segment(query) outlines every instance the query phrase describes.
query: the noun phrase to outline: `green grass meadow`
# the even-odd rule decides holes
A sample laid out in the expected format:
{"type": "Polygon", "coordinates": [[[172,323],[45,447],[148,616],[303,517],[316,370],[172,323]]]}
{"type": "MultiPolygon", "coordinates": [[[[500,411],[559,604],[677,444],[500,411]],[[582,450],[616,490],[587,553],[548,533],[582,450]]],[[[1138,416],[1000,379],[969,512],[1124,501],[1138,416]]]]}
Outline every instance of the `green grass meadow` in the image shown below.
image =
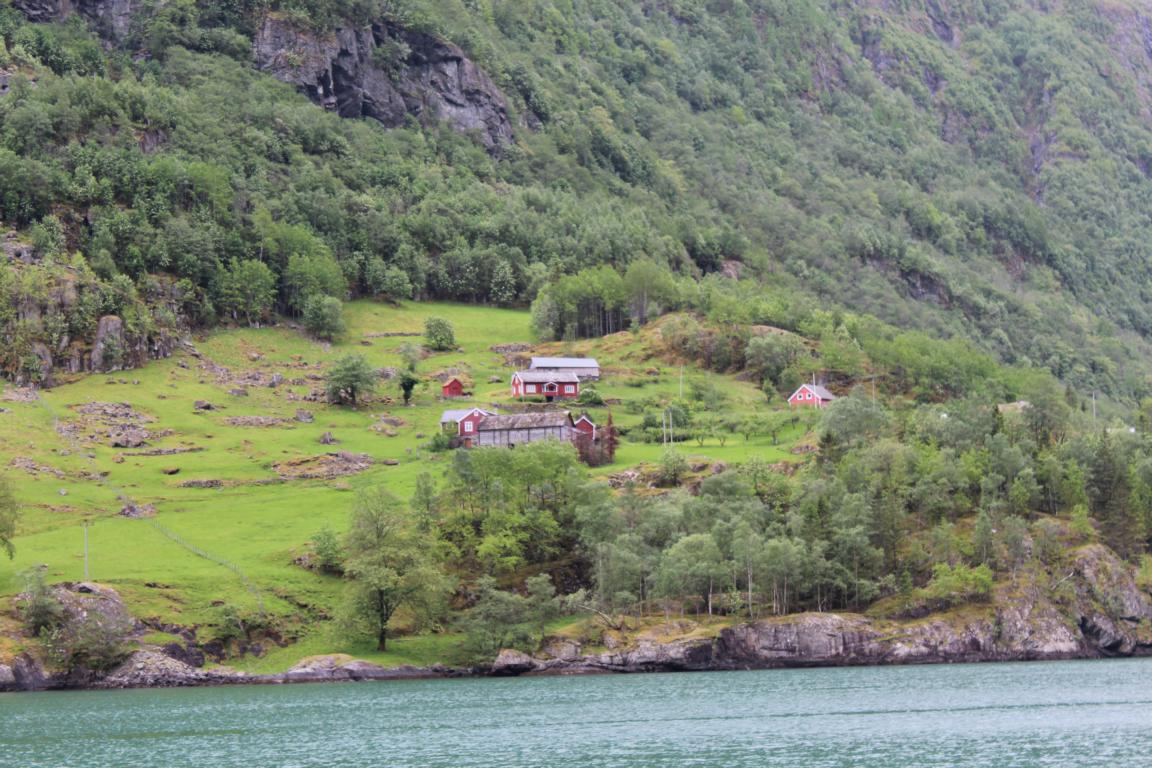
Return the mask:
{"type": "MultiPolygon", "coordinates": [[[[0,560],[0,597],[17,593],[23,569],[44,565],[50,582],[83,579],[86,524],[90,578],[118,588],[136,615],[187,626],[213,626],[226,608],[270,612],[300,626],[300,642],[236,664],[257,671],[282,670],[304,656],[339,651],[386,664],[429,663],[450,656],[451,634],[400,638],[386,655],[338,636],[329,622],[307,622],[332,612],[342,586],[339,579],[318,575],[293,563],[314,533],[327,524],[342,531],[357,488],[379,484],[406,499],[423,470],[438,475],[451,454],[433,454],[422,447],[436,430],[442,409],[509,402],[506,358],[489,347],[532,340],[528,312],[458,305],[407,303],[399,307],[356,301],[346,306],[347,334],[339,344],[321,344],[288,327],[220,331],[194,341],[199,359],[186,351],[138,370],[91,375],[40,393],[39,402],[0,402],[0,461],[23,506],[15,560],[0,560]],[[381,336],[390,333],[420,333],[429,315],[451,320],[461,350],[431,355],[418,366],[427,383],[418,388],[412,407],[403,407],[397,384],[383,381],[375,399],[353,410],[304,400],[311,390],[322,390],[324,369],[335,359],[350,352],[362,353],[374,367],[400,366],[399,345],[419,338],[381,336]],[[140,449],[112,448],[107,441],[60,433],[58,426],[77,420],[75,406],[92,402],[126,403],[155,420],[144,427],[172,432],[140,449]],[[331,480],[278,480],[274,463],[337,451],[369,454],[376,462],[368,471],[331,480]],[[473,398],[442,403],[436,372],[463,371],[475,384],[473,398]],[[304,380],[304,385],[248,386],[246,396],[229,395],[236,377],[249,372],[304,380]],[[118,514],[126,500],[156,506],[154,520],[127,519],[118,514]],[[272,427],[233,426],[225,420],[245,416],[279,417],[289,421],[272,427]],[[173,455],[132,455],[158,448],[202,448],[173,455]],[[221,480],[221,488],[181,488],[187,480],[221,480]],[[341,442],[332,448],[317,442],[326,430],[341,442]],[[297,408],[314,413],[312,424],[295,421],[297,408]],[[196,400],[211,401],[214,410],[196,411],[196,400]],[[401,426],[383,424],[381,417],[401,418],[401,426]],[[29,460],[39,471],[24,469],[29,460]]],[[[596,355],[605,371],[597,391],[614,401],[613,420],[621,426],[639,423],[643,411],[634,404],[679,397],[682,369],[653,357],[651,338],[625,333],[594,342],[539,345],[542,353],[596,355]]],[[[756,455],[771,463],[794,459],[789,449],[806,430],[802,424],[781,432],[779,446],[764,437],[685,442],[679,448],[688,456],[739,464],[756,455]]],[[[755,413],[771,407],[755,385],[685,367],[684,390],[706,376],[723,396],[725,413],[755,413]]],[[[660,458],[663,446],[623,441],[615,464],[593,471],[601,476],[660,458]]],[[[608,410],[594,407],[591,418],[603,423],[608,410]]]]}

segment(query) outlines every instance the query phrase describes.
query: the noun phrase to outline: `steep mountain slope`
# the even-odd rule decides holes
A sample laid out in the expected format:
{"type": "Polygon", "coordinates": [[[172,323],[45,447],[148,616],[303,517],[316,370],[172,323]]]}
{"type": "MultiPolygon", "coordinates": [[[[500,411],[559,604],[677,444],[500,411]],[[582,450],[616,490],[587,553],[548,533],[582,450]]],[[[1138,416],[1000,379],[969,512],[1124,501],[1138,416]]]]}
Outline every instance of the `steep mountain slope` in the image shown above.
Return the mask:
{"type": "MultiPolygon", "coordinates": [[[[795,326],[811,306],[840,305],[939,335],[972,337],[1005,359],[1045,366],[1075,386],[1133,398],[1146,394],[1152,138],[1152,13],[1145,3],[749,2],[675,3],[413,0],[389,3],[176,3],[158,7],[94,0],[75,6],[19,0],[4,15],[4,183],[0,219],[29,233],[41,258],[79,250],[106,286],[115,274],[177,273],[191,323],[238,315],[225,287],[231,259],[264,261],[279,284],[278,307],[294,313],[287,257],[335,258],[353,293],[379,294],[389,265],[401,269],[418,296],[525,303],[553,276],[599,262],[621,266],[643,255],[685,274],[726,270],[778,286],[793,306],[753,321],[795,326]],[[395,131],[340,124],[264,82],[231,59],[255,63],[343,115],[376,117],[395,131]],[[434,128],[437,120],[477,134],[494,160],[434,128]],[[77,19],[103,38],[101,51],[77,19]]],[[[4,364],[10,375],[33,375],[60,336],[20,311],[5,323],[12,350],[4,364]]],[[[40,301],[41,315],[54,313],[29,280],[5,290],[16,307],[40,301]]],[[[176,319],[152,306],[151,318],[129,329],[139,337],[176,319]]],[[[73,321],[69,340],[93,339],[95,318],[73,321]]]]}

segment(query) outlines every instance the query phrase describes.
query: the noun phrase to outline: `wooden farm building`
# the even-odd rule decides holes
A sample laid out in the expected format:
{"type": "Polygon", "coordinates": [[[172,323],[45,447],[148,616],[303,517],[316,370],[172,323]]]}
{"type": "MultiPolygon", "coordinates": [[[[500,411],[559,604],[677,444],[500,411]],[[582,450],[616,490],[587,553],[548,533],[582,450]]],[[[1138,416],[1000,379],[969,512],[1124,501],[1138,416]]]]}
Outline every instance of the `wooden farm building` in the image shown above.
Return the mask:
{"type": "Polygon", "coordinates": [[[541,396],[550,402],[556,399],[568,399],[578,397],[580,389],[580,379],[575,373],[529,370],[516,372],[512,375],[511,384],[511,392],[513,397],[541,396]]]}
{"type": "Polygon", "coordinates": [[[453,377],[444,382],[442,386],[442,396],[446,398],[457,398],[464,397],[466,393],[463,383],[457,378],[453,377]]]}
{"type": "Polygon", "coordinates": [[[822,385],[812,384],[803,384],[788,399],[790,406],[805,406],[817,408],[824,407],[837,398],[822,385]]]}
{"type": "Polygon", "coordinates": [[[457,438],[461,447],[511,447],[549,440],[571,442],[581,435],[590,435],[595,438],[596,426],[586,415],[582,415],[574,421],[569,411],[553,411],[538,413],[512,414],[496,414],[477,408],[443,412],[440,422],[443,429],[457,438]]]}
{"type": "Polygon", "coordinates": [[[574,374],[581,380],[598,380],[600,376],[600,368],[596,359],[592,358],[542,357],[532,357],[529,368],[533,371],[574,374]]]}

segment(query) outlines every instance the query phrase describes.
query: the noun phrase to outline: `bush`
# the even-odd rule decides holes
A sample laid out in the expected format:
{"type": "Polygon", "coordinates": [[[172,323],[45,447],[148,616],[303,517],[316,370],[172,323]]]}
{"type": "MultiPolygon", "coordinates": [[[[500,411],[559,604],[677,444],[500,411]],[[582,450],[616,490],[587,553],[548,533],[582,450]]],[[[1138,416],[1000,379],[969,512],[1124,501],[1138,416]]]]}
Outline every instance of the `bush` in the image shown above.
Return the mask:
{"type": "Polygon", "coordinates": [[[51,660],[69,669],[83,668],[100,671],[111,669],[127,655],[127,640],[132,630],[132,622],[124,615],[92,605],[82,615],[42,632],[51,660]]]}
{"type": "Polygon", "coordinates": [[[453,328],[450,322],[442,318],[432,317],[425,320],[425,339],[430,349],[438,351],[445,351],[457,348],[453,328]]]}
{"type": "Polygon", "coordinates": [[[678,485],[682,477],[688,470],[687,460],[677,451],[673,449],[667,449],[662,456],[658,471],[659,481],[662,486],[673,486],[678,485]]]}
{"type": "Polygon", "coordinates": [[[361,355],[350,354],[337,361],[329,373],[326,385],[326,394],[329,402],[335,404],[349,404],[355,406],[361,398],[372,393],[375,389],[377,378],[376,373],[361,355]]]}
{"type": "Polygon", "coordinates": [[[330,526],[326,525],[313,536],[313,551],[315,555],[317,568],[322,572],[339,575],[343,573],[343,565],[344,553],[342,544],[339,538],[330,526]]]}
{"type": "Polygon", "coordinates": [[[305,301],[303,321],[305,328],[311,333],[321,339],[332,340],[342,335],[346,329],[343,317],[343,307],[341,301],[333,297],[321,295],[315,295],[305,301]]]}
{"type": "Polygon", "coordinates": [[[934,566],[932,579],[924,591],[927,598],[939,608],[945,608],[971,601],[984,601],[990,598],[994,583],[993,574],[990,568],[983,564],[974,568],[959,563],[955,567],[942,563],[934,566]]]}
{"type": "Polygon", "coordinates": [[[582,389],[577,399],[578,404],[589,406],[600,406],[604,405],[604,399],[594,388],[590,387],[582,389]]]}
{"type": "Polygon", "coordinates": [[[443,452],[451,449],[451,438],[447,435],[441,432],[433,435],[431,439],[426,445],[429,450],[435,452],[443,452]]]}
{"type": "Polygon", "coordinates": [[[32,569],[21,573],[24,580],[24,589],[20,598],[19,614],[26,633],[30,636],[36,637],[46,630],[51,630],[60,624],[64,615],[63,607],[53,594],[51,588],[46,584],[42,569],[32,569]]]}

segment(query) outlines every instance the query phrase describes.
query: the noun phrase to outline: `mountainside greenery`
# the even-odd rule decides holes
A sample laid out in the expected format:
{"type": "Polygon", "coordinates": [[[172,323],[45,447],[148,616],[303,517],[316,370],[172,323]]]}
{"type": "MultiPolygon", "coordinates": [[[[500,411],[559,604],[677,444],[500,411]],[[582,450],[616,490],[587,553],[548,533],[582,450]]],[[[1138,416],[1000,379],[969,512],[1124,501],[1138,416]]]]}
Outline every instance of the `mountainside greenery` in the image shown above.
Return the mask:
{"type": "MultiPolygon", "coordinates": [[[[74,17],[30,24],[11,2],[0,8],[0,222],[9,228],[0,278],[0,368],[21,383],[44,383],[52,366],[114,371],[172,351],[174,336],[200,331],[198,346],[138,372],[143,386],[113,397],[129,379],[88,377],[40,394],[18,389],[0,424],[15,500],[0,505],[0,550],[14,542],[18,569],[48,563],[41,580],[80,579],[79,528],[91,518],[99,571],[154,628],[195,625],[214,658],[242,657],[270,638],[300,642],[267,664],[312,651],[372,652],[328,627],[370,627],[386,662],[423,662],[535,643],[571,607],[611,617],[691,609],[731,620],[806,609],[865,609],[900,619],[989,599],[1023,580],[1058,594],[1070,551],[1098,538],[1149,575],[1152,522],[1152,320],[1148,300],[1152,244],[1152,21],[1127,2],[627,2],[623,0],[369,0],[270,4],[179,1],[139,8],[125,36],[74,17]],[[425,120],[393,129],[332,114],[251,65],[252,39],[270,13],[314,37],[381,19],[457,42],[508,96],[517,141],[489,152],[477,138],[425,120]],[[467,378],[471,405],[513,407],[504,378],[529,353],[597,355],[607,372],[582,405],[614,407],[615,466],[585,470],[569,446],[447,452],[437,393],[447,376],[467,378]],[[843,396],[818,417],[784,408],[781,397],[818,378],[843,396]],[[287,316],[313,338],[283,325],[207,333],[217,326],[265,326],[287,316]],[[353,490],[363,492],[352,536],[346,530],[353,490]]],[[[404,51],[378,48],[382,68],[404,51]]],[[[15,568],[0,590],[18,590],[15,568]]]]}
{"type": "MultiPolygon", "coordinates": [[[[29,344],[36,337],[87,337],[100,313],[125,313],[138,334],[172,320],[150,300],[149,274],[175,274],[179,304],[196,322],[250,321],[272,309],[299,314],[312,293],[438,298],[524,305],[560,276],[605,263],[620,270],[642,259],[680,276],[739,272],[781,300],[745,309],[740,321],[796,327],[817,307],[844,307],[937,336],[970,337],[1003,360],[1044,366],[1074,386],[1136,399],[1147,394],[1148,275],[1152,76],[1138,5],[1078,3],[1046,9],[1025,2],[861,4],[806,2],[627,3],[615,2],[403,0],[385,3],[175,3],[140,13],[125,41],[104,47],[77,16],[57,25],[27,24],[13,7],[0,13],[9,90],[0,100],[0,219],[23,230],[52,270],[85,265],[78,304],[40,320],[8,309],[6,370],[30,369],[29,344]],[[266,13],[279,13],[318,30],[384,17],[455,40],[495,78],[518,113],[518,140],[497,160],[449,129],[392,129],[329,115],[247,66],[249,39],[266,13]],[[254,262],[268,266],[277,285],[271,300],[241,291],[254,262]]],[[[607,322],[557,321],[553,333],[583,335],[621,328],[625,299],[605,295],[607,322]]],[[[43,299],[52,278],[7,274],[4,287],[12,307],[43,299]]],[[[710,310],[684,289],[666,291],[648,312],[682,305],[710,310]]]]}

